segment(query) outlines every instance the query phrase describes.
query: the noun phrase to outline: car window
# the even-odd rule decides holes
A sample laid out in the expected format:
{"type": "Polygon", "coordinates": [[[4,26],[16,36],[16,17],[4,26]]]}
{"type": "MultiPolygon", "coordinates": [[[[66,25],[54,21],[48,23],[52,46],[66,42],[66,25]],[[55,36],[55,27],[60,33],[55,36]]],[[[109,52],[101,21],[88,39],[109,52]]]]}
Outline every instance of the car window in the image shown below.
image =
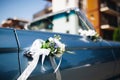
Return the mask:
{"type": "Polygon", "coordinates": [[[28,28],[31,30],[41,30],[45,29],[48,30],[52,30],[53,25],[51,16],[50,18],[45,18],[47,19],[40,20],[36,22],[31,24],[28,28]]]}

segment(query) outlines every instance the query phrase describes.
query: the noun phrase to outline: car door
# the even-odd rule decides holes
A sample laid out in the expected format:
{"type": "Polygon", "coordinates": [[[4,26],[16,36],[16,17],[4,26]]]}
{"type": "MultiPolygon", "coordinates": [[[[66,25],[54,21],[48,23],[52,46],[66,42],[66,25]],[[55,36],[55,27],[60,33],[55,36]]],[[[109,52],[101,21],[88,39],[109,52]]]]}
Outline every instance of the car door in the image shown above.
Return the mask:
{"type": "Polygon", "coordinates": [[[111,49],[108,44],[103,41],[100,41],[94,42],[90,40],[83,37],[72,37],[71,35],[71,39],[68,37],[66,37],[67,41],[66,39],[67,48],[69,52],[73,53],[74,54],[70,54],[66,52],[67,53],[63,55],[63,58],[62,63],[60,67],[61,71],[62,80],[104,80],[109,78],[113,76],[113,74],[115,66],[113,54],[111,49]]]}
{"type": "MultiPolygon", "coordinates": [[[[21,72],[22,72],[26,69],[28,65],[30,60],[26,57],[24,55],[25,53],[30,47],[36,39],[40,39],[45,40],[49,37],[52,36],[54,36],[54,34],[52,34],[45,32],[33,31],[21,30],[17,30],[16,32],[19,40],[20,48],[20,52],[19,56],[21,65],[21,72]]],[[[55,80],[55,74],[53,73],[53,69],[50,62],[49,57],[46,57],[45,62],[44,60],[44,65],[46,70],[44,72],[41,68],[41,55],[38,63],[36,67],[29,77],[28,76],[28,80],[52,80],[50,79],[55,80]]]]}
{"type": "Polygon", "coordinates": [[[15,80],[18,76],[20,73],[20,66],[19,68],[20,64],[19,66],[18,53],[18,47],[16,39],[15,33],[13,29],[10,29],[0,28],[0,80],[15,80]]]}
{"type": "MultiPolygon", "coordinates": [[[[75,35],[63,34],[59,34],[61,36],[62,40],[61,40],[66,46],[66,51],[63,55],[61,64],[59,68],[60,69],[60,73],[59,78],[61,77],[62,80],[99,80],[105,79],[110,77],[113,75],[114,67],[115,67],[113,55],[111,49],[107,47],[108,45],[109,44],[104,45],[103,41],[100,41],[94,42],[81,36],[75,35]]],[[[36,39],[41,39],[45,40],[49,38],[49,37],[53,37],[56,34],[58,34],[58,33],[50,33],[46,32],[32,31],[18,30],[16,31],[19,41],[21,50],[19,55],[21,64],[21,72],[23,72],[27,66],[29,61],[24,55],[26,51],[32,44],[36,39]]],[[[41,58],[40,56],[40,60],[37,66],[28,79],[33,80],[56,80],[56,77],[54,73],[52,72],[54,71],[50,61],[49,57],[46,58],[44,64],[46,71],[44,72],[42,71],[41,66],[41,58]]],[[[56,59],[57,65],[60,59],[56,59]]]]}

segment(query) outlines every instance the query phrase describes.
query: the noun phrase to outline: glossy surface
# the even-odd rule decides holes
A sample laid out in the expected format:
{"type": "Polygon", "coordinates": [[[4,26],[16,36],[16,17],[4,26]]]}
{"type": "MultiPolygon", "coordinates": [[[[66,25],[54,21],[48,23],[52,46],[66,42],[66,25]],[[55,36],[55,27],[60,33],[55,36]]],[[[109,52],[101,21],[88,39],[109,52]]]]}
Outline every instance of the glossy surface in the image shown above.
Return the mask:
{"type": "Polygon", "coordinates": [[[18,48],[15,35],[14,30],[10,29],[0,29],[0,80],[15,80],[18,76],[20,73],[19,69],[20,67],[18,57],[18,48]]]}
{"type": "MultiPolygon", "coordinates": [[[[103,79],[111,77],[115,74],[114,72],[116,68],[115,57],[115,51],[114,53],[113,49],[119,49],[120,44],[116,43],[118,44],[111,42],[113,43],[110,43],[106,41],[102,40],[97,42],[93,42],[90,40],[89,39],[85,41],[85,38],[81,36],[71,35],[67,34],[51,33],[45,32],[27,31],[16,31],[18,35],[19,41],[22,49],[23,49],[23,53],[21,50],[21,53],[19,54],[24,54],[25,48],[29,47],[35,39],[41,39],[46,40],[49,36],[53,36],[54,34],[58,34],[61,36],[63,44],[64,42],[67,50],[74,53],[75,54],[70,54],[66,52],[65,53],[63,56],[63,58],[62,63],[60,67],[62,78],[64,80],[69,80],[78,79],[87,80],[85,79],[94,80],[103,79]],[[113,46],[110,46],[114,44],[114,48],[111,47],[113,46]],[[24,36],[22,35],[23,33],[24,35],[24,36]],[[69,76],[70,75],[72,76],[69,76]]],[[[53,73],[53,69],[51,66],[49,58],[49,56],[45,61],[46,72],[42,72],[41,68],[41,63],[39,63],[37,67],[34,72],[33,72],[31,76],[35,76],[33,79],[37,77],[39,79],[44,80],[46,76],[50,78],[50,79],[53,78],[54,80],[55,76],[53,73]],[[40,78],[43,77],[42,79],[40,78]]],[[[27,59],[21,56],[20,58],[21,60],[21,68],[24,70],[26,66],[25,67],[25,63],[27,66],[27,59]]],[[[56,59],[57,63],[59,60],[60,59],[56,59]]],[[[120,53],[118,52],[117,52],[118,54],[120,53]]]]}

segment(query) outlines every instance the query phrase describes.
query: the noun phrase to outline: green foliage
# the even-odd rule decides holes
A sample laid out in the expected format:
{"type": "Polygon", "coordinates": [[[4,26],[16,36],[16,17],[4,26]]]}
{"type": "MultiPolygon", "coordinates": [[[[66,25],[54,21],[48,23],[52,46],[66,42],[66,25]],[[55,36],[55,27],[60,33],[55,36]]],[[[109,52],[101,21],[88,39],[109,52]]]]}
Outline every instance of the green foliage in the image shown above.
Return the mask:
{"type": "Polygon", "coordinates": [[[42,42],[42,47],[40,48],[49,49],[50,50],[50,54],[49,55],[58,57],[62,56],[62,55],[65,50],[65,44],[64,44],[60,42],[61,38],[60,35],[54,35],[54,38],[51,37],[47,39],[43,44],[42,42]]]}
{"type": "Polygon", "coordinates": [[[113,36],[113,40],[116,41],[120,41],[120,28],[116,28],[114,31],[113,36]]]}

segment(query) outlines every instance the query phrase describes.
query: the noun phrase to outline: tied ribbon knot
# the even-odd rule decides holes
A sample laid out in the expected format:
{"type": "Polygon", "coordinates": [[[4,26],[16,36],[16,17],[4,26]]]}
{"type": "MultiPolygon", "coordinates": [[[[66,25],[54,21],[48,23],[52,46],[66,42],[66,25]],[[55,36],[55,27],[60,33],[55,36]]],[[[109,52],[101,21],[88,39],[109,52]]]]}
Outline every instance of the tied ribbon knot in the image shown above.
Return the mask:
{"type": "MultiPolygon", "coordinates": [[[[46,71],[43,64],[44,64],[45,57],[49,55],[50,51],[50,49],[42,49],[44,48],[41,49],[42,44],[44,41],[40,39],[36,39],[33,43],[29,50],[29,54],[28,52],[29,56],[30,58],[31,56],[32,60],[28,62],[29,64],[23,72],[18,78],[17,80],[26,80],[30,75],[36,67],[38,63],[40,55],[42,55],[42,62],[41,60],[42,66],[41,67],[43,71],[46,71]]],[[[61,58],[57,66],[53,66],[54,70],[54,74],[55,73],[57,72],[58,74],[58,70],[62,60],[62,58],[61,58]]],[[[61,80],[60,72],[58,78],[61,80]]],[[[50,62],[53,64],[56,64],[54,59],[54,62],[50,62]]],[[[53,59],[51,56],[50,61],[53,61],[53,59]]]]}

